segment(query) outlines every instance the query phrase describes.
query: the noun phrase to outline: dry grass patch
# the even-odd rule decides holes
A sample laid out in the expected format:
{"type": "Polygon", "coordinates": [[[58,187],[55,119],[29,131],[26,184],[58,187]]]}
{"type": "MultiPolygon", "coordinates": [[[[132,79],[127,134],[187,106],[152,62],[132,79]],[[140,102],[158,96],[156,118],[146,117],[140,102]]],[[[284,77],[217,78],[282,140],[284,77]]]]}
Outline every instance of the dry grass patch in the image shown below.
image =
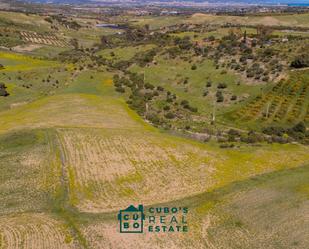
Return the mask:
{"type": "MultiPolygon", "coordinates": [[[[84,225],[82,231],[88,239],[91,248],[99,248],[104,244],[106,248],[128,249],[133,248],[184,248],[214,249],[223,248],[244,249],[251,248],[258,249],[262,248],[271,249],[279,248],[286,249],[306,249],[308,244],[308,224],[309,204],[307,196],[298,189],[308,185],[308,166],[300,168],[271,173],[240,182],[234,183],[211,192],[183,199],[175,202],[162,204],[162,206],[185,206],[189,208],[189,213],[187,219],[189,229],[188,233],[151,233],[145,232],[141,234],[120,234],[116,217],[102,221],[84,225]]],[[[147,227],[147,219],[145,229],[147,227]]]]}
{"type": "Polygon", "coordinates": [[[43,249],[48,249],[52,248],[57,249],[61,249],[80,248],[75,244],[70,232],[66,228],[64,224],[48,215],[39,213],[37,214],[21,214],[5,216],[0,217],[0,248],[11,249],[21,248],[28,249],[38,248],[43,249]]]}
{"type": "Polygon", "coordinates": [[[70,181],[70,197],[73,204],[78,206],[82,211],[100,212],[121,207],[132,201],[140,201],[146,204],[183,197],[187,194],[201,191],[213,184],[212,176],[214,172],[213,166],[216,159],[215,154],[190,144],[180,143],[154,133],[131,132],[115,130],[63,129],[58,129],[59,136],[62,144],[65,160],[65,164],[70,181]]]}
{"type": "Polygon", "coordinates": [[[251,176],[280,169],[299,166],[308,160],[308,151],[305,147],[289,145],[279,147],[275,145],[249,149],[221,150],[209,146],[191,142],[187,140],[176,138],[153,132],[133,131],[110,129],[57,129],[64,156],[64,163],[70,183],[70,202],[84,212],[100,212],[118,209],[131,203],[139,203],[150,204],[174,200],[223,186],[234,181],[245,179],[251,176]]]}

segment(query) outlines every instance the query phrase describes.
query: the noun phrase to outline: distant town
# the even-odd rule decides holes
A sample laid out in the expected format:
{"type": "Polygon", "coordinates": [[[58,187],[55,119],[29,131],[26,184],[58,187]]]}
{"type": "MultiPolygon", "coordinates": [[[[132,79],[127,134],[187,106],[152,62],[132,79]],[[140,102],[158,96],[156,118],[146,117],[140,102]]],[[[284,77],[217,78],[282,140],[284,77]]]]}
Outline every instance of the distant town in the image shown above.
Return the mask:
{"type": "Polygon", "coordinates": [[[84,12],[89,14],[89,12],[116,15],[123,13],[141,16],[156,15],[188,15],[196,12],[207,13],[240,15],[251,14],[276,13],[304,13],[309,12],[309,3],[284,1],[277,2],[272,0],[266,1],[232,1],[226,2],[221,0],[211,1],[162,1],[158,0],[152,1],[145,1],[139,0],[133,1],[123,0],[99,1],[59,0],[0,0],[0,10],[10,10],[32,12],[38,13],[39,12],[53,12],[58,14],[61,12],[68,14],[68,12],[74,13],[78,12],[79,13],[84,12]]]}

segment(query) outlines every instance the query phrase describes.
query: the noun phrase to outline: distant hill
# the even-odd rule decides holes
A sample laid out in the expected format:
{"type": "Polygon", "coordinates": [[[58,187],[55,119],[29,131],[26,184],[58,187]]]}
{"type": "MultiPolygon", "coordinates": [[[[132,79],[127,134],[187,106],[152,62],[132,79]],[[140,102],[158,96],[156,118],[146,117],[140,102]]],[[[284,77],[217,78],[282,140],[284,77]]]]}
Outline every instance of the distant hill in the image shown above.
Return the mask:
{"type": "Polygon", "coordinates": [[[238,4],[236,3],[249,4],[276,4],[297,5],[302,5],[306,6],[309,5],[309,0],[231,0],[227,1],[223,0],[180,0],[173,1],[169,0],[114,0],[26,0],[29,2],[45,3],[64,4],[84,4],[95,3],[93,4],[100,3],[122,3],[120,2],[127,3],[136,3],[140,4],[152,2],[158,3],[159,2],[165,3],[170,2],[188,2],[201,3],[206,2],[214,4],[216,3],[220,4],[233,3],[238,4]]]}

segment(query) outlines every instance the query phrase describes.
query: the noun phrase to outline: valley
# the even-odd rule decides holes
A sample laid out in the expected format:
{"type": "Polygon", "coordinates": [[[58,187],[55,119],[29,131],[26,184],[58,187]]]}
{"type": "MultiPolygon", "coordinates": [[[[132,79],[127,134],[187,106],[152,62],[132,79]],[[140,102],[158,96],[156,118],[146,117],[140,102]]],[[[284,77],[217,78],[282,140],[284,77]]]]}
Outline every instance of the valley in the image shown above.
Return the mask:
{"type": "Polygon", "coordinates": [[[308,87],[309,83],[308,34],[309,14],[251,16],[247,17],[200,14],[181,16],[140,16],[131,14],[103,16],[106,23],[125,24],[126,28],[121,30],[97,26],[103,18],[95,13],[62,16],[42,14],[0,11],[0,249],[23,248],[197,248],[295,248],[304,249],[308,247],[309,177],[308,87]],[[120,233],[117,215],[120,209],[139,204],[149,207],[188,207],[188,232],[132,234],[120,233]],[[300,30],[286,34],[281,26],[300,30]]]}

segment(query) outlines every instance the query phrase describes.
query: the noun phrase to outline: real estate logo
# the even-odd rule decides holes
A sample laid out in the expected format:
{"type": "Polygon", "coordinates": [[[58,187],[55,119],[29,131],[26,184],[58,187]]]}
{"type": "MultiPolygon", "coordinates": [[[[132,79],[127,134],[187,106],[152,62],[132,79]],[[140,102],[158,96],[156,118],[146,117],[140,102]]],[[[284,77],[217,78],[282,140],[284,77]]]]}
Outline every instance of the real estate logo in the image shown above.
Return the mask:
{"type": "Polygon", "coordinates": [[[139,205],[137,209],[132,205],[129,206],[129,207],[123,210],[120,210],[118,215],[118,219],[120,223],[120,233],[143,233],[143,222],[145,218],[145,216],[143,212],[143,205],[139,205]]]}
{"type": "Polygon", "coordinates": [[[120,227],[120,233],[143,233],[144,231],[153,233],[164,232],[172,233],[175,232],[188,232],[187,216],[188,212],[188,207],[147,207],[147,216],[144,210],[144,206],[139,204],[137,208],[133,205],[131,205],[127,208],[119,211],[118,216],[119,223],[120,227]]]}

